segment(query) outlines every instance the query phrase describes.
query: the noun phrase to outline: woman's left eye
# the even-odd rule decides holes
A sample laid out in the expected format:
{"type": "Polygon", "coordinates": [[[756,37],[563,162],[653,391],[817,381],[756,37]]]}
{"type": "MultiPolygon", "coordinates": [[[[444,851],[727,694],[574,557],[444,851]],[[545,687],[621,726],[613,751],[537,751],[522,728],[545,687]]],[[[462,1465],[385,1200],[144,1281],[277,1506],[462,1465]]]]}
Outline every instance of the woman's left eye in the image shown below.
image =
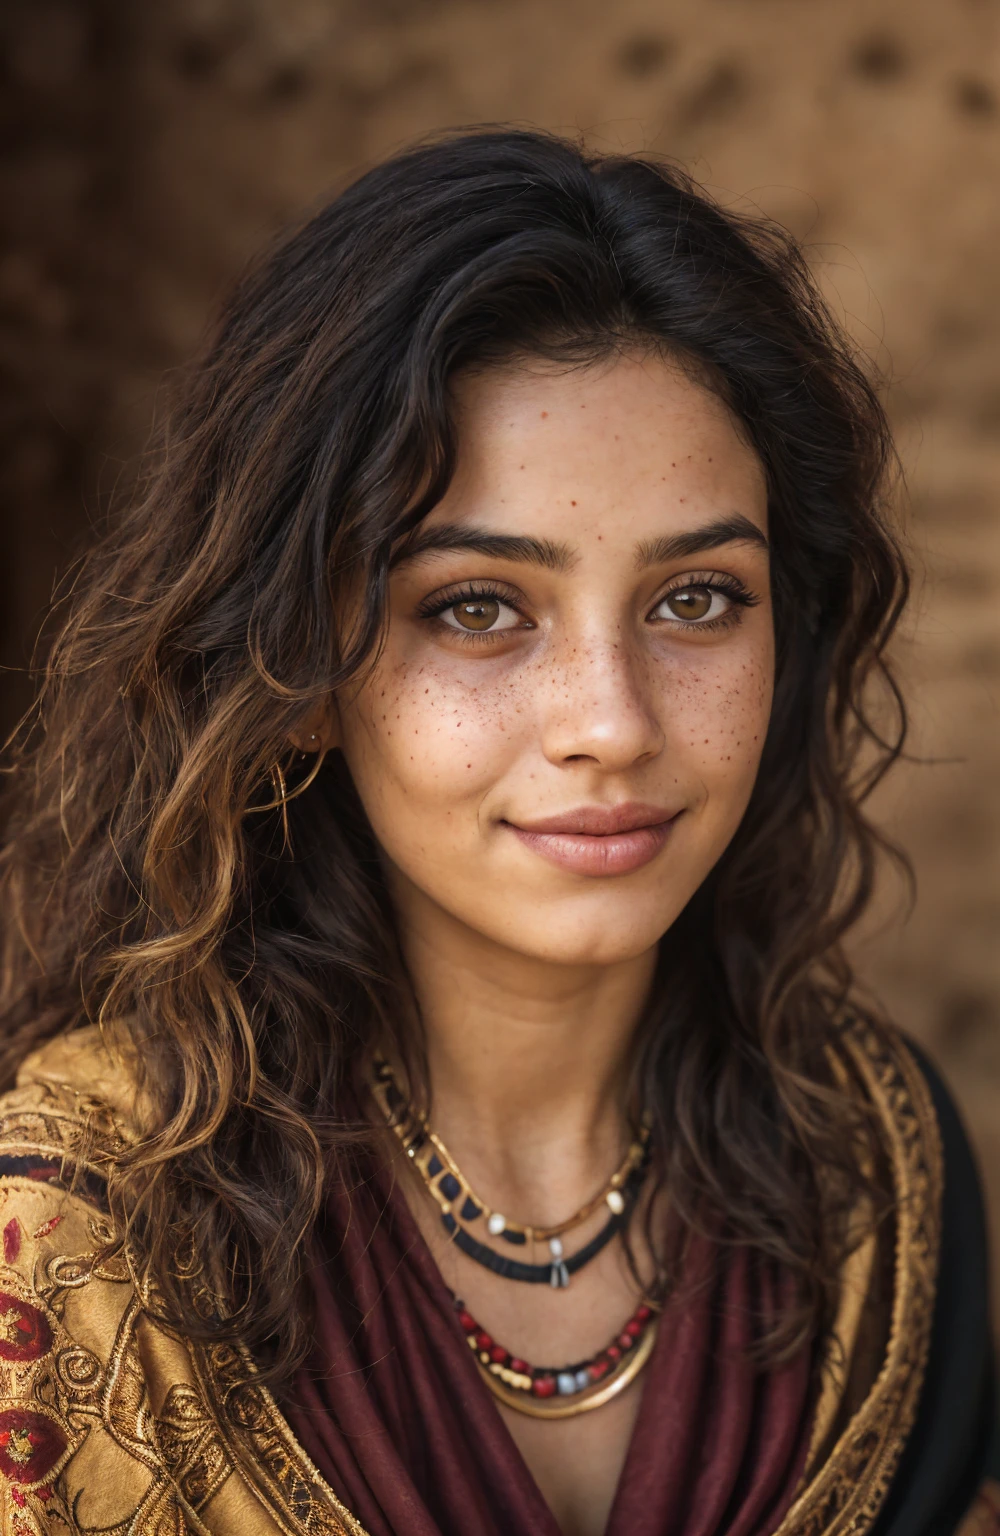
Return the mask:
{"type": "Polygon", "coordinates": [[[733,606],[733,599],[717,589],[706,585],[693,585],[673,590],[664,597],[652,612],[651,618],[678,620],[692,624],[701,624],[725,617],[733,606]]]}
{"type": "Polygon", "coordinates": [[[507,604],[496,598],[484,596],[467,598],[451,605],[439,613],[440,620],[450,628],[468,633],[480,633],[504,631],[519,627],[521,620],[517,612],[507,604]]]}

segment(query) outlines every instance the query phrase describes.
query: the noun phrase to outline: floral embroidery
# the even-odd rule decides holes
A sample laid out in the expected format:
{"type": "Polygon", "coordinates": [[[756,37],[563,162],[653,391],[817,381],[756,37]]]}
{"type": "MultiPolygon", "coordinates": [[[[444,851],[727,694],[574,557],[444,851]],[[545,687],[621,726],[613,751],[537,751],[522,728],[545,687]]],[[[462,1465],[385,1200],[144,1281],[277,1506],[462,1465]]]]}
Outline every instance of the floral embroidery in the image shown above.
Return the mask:
{"type": "MultiPolygon", "coordinates": [[[[20,1087],[0,1100],[0,1198],[11,1233],[0,1269],[0,1530],[7,1536],[77,1536],[85,1530],[132,1536],[184,1536],[210,1527],[213,1536],[366,1536],[361,1527],[311,1468],[269,1399],[262,1396],[253,1424],[222,1426],[213,1387],[201,1375],[199,1351],[157,1328],[135,1291],[124,1255],[101,1258],[99,1250],[113,1237],[104,1199],[102,1170],[123,1144],[123,1135],[105,1104],[52,1079],[20,1087]],[[231,1478],[241,1489],[230,1514],[213,1505],[208,1527],[198,1517],[231,1478]],[[166,1388],[157,1410],[152,1406],[151,1379],[166,1388]]],[[[239,1377],[253,1376],[253,1363],[237,1361],[239,1377]]]]}
{"type": "Polygon", "coordinates": [[[0,1473],[15,1484],[37,1484],[47,1477],[67,1448],[67,1442],[59,1427],[46,1415],[28,1409],[15,1408],[0,1411],[0,1473]]]}
{"type": "Polygon", "coordinates": [[[19,1255],[21,1244],[21,1228],[17,1217],[12,1217],[5,1225],[3,1231],[3,1241],[4,1259],[7,1264],[15,1263],[19,1255]]]}
{"type": "Polygon", "coordinates": [[[52,1336],[48,1322],[41,1311],[4,1291],[0,1291],[0,1358],[7,1361],[22,1363],[36,1360],[52,1348],[52,1336]]]}

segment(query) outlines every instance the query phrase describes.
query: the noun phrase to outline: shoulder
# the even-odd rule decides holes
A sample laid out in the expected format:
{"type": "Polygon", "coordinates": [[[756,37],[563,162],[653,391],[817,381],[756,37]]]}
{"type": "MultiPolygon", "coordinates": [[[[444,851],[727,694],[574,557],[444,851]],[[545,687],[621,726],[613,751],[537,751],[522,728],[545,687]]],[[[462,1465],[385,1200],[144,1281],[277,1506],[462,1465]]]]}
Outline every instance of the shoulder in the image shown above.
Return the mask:
{"type": "MultiPolygon", "coordinates": [[[[123,1144],[123,1134],[94,1074],[85,1071],[83,1042],[55,1041],[24,1063],[15,1088],[0,1097],[0,1396],[0,1495],[7,1503],[5,1529],[25,1531],[73,1529],[79,1495],[103,1516],[100,1497],[75,1486],[71,1467],[86,1443],[96,1449],[101,1436],[91,1433],[102,1416],[97,1406],[108,1385],[114,1359],[124,1366],[127,1354],[119,1348],[137,1308],[134,1290],[122,1265],[101,1266],[99,1256],[113,1236],[104,1206],[101,1161],[123,1144]]],[[[112,1394],[112,1420],[122,1417],[112,1394]]]]}
{"type": "Polygon", "coordinates": [[[110,1160],[135,1140],[134,1094],[127,1072],[113,1062],[95,1029],[87,1029],[53,1040],[24,1060],[14,1088],[0,1096],[0,1179],[21,1176],[40,1184],[87,1187],[99,1202],[101,1175],[110,1160]]]}
{"type": "MultiPolygon", "coordinates": [[[[985,1481],[996,1431],[996,1393],[987,1230],[979,1171],[960,1114],[942,1075],[920,1045],[896,1032],[894,1049],[907,1055],[921,1076],[934,1126],[934,1137],[925,1133],[923,1152],[929,1163],[936,1156],[940,1161],[938,1238],[933,1271],[933,1304],[927,1354],[916,1418],[878,1530],[888,1534],[908,1530],[918,1515],[924,1521],[933,1513],[941,1530],[956,1529],[985,1481]]],[[[976,1508],[990,1507],[985,1493],[976,1508]]],[[[907,1257],[902,1252],[897,1262],[901,1268],[907,1257]]]]}
{"type": "Polygon", "coordinates": [[[897,1208],[904,1202],[921,1206],[925,1219],[921,1226],[933,1258],[935,1313],[951,1309],[956,1254],[966,1281],[964,1301],[971,1303],[975,1294],[977,1315],[985,1327],[988,1310],[988,1264],[986,1227],[979,1170],[959,1111],[943,1077],[921,1045],[894,1026],[853,1018],[846,1023],[841,1037],[876,1114],[881,1138],[890,1158],[897,1208]]]}
{"type": "Polygon", "coordinates": [[[880,1536],[899,1536],[917,1529],[956,1530],[985,1476],[994,1419],[994,1388],[985,1225],[977,1170],[960,1117],[939,1073],[918,1045],[894,1027],[855,1016],[844,1023],[840,1036],[841,1056],[874,1112],[892,1183],[894,1200],[891,1316],[885,1346],[872,1387],[816,1481],[846,1472],[852,1496],[880,1536]],[[866,1433],[878,1447],[879,1475],[868,1477],[861,1448],[866,1433]]]}
{"type": "Polygon", "coordinates": [[[327,1490],[310,1491],[313,1473],[246,1360],[231,1345],[205,1352],[161,1329],[132,1280],[123,1246],[116,1243],[104,1193],[108,1165],[137,1141],[134,1087],[126,1070],[105,1050],[96,1031],[84,1030],[48,1044],[24,1063],[14,1088],[0,1097],[0,1530],[19,1536],[57,1536],[89,1530],[129,1530],[136,1536],[212,1529],[213,1536],[270,1536],[299,1529],[291,1501],[294,1493],[318,1536],[356,1536],[361,1531],[327,1490]],[[239,1398],[239,1425],[231,1425],[222,1408],[225,1397],[239,1398]]]}

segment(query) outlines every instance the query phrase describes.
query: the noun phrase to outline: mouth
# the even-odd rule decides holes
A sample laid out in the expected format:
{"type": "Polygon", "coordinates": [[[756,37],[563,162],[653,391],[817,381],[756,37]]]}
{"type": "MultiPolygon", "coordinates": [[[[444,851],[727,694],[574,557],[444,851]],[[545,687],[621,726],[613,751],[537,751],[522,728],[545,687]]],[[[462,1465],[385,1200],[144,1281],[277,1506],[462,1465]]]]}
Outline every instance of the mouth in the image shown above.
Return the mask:
{"type": "Polygon", "coordinates": [[[612,807],[590,806],[529,823],[503,823],[524,845],[558,867],[580,875],[604,877],[629,873],[649,863],[662,849],[681,813],[647,805],[625,803],[612,807]]]}

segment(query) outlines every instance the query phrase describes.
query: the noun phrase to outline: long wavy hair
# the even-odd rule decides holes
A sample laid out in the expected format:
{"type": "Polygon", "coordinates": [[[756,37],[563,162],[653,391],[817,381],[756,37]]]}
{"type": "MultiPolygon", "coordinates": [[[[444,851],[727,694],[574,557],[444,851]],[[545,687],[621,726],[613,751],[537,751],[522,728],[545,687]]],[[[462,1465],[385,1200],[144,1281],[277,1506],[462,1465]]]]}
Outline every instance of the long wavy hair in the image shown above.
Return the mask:
{"type": "Polygon", "coordinates": [[[784,1323],[789,1348],[818,1324],[838,1257],[830,1190],[844,1211],[865,1181],[864,1130],[830,1072],[829,1051],[853,983],[840,943],[870,897],[879,839],[861,811],[864,797],[901,749],[905,719],[884,655],[906,593],[906,573],[887,512],[895,457],[876,390],[820,298],[802,255],[784,229],[722,209],[677,169],[647,159],[594,155],[546,134],[491,129],[426,142],[371,170],[268,253],[237,284],[163,434],[156,468],[78,570],[44,674],[37,708],[14,741],[7,840],[3,854],[2,1081],[45,1039],[93,1023],[137,1078],[142,1134],[110,1170],[109,1195],[136,1274],[178,1327],[235,1335],[287,1372],[309,1347],[308,1313],[294,1297],[327,1185],[359,1133],[338,1107],[359,1061],[378,1039],[412,1055],[415,1042],[395,1039],[407,985],[373,837],[340,754],[308,762],[288,744],[317,701],[356,678],[379,649],[393,552],[447,488],[456,457],[449,384],[456,370],[536,354],[578,364],[626,348],[658,348],[689,363],[729,405],[767,472],[773,549],[777,669],[773,713],[754,796],[731,847],[667,935],[634,1070],[653,1119],[656,1169],[684,1222],[702,1221],[793,1272],[799,1303],[784,1323]],[[178,1254],[219,1255],[216,1306],[196,1318],[178,1254]]]}

